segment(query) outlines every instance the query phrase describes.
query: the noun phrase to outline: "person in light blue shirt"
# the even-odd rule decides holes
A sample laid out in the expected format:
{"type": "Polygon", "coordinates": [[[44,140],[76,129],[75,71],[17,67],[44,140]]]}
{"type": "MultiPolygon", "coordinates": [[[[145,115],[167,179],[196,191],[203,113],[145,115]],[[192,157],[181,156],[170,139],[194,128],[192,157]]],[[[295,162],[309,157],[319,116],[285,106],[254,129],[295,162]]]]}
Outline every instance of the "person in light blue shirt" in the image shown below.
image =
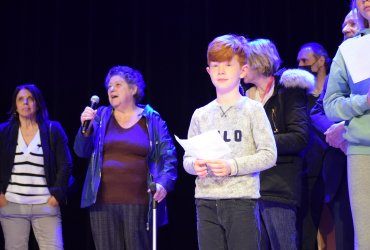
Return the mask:
{"type": "MultiPolygon", "coordinates": [[[[370,219],[370,211],[368,208],[370,205],[370,185],[368,184],[370,180],[370,78],[354,83],[352,77],[349,72],[346,63],[340,50],[338,50],[331,67],[326,93],[324,99],[324,106],[325,112],[329,119],[333,121],[345,120],[345,131],[344,138],[348,141],[348,145],[344,152],[347,154],[347,165],[349,191],[355,234],[355,249],[367,249],[370,245],[370,235],[367,233],[370,228],[368,222],[370,219]]],[[[370,0],[352,0],[352,6],[357,9],[359,21],[364,27],[359,33],[359,35],[350,39],[357,39],[365,35],[370,34],[369,24],[370,18],[370,0]]]]}

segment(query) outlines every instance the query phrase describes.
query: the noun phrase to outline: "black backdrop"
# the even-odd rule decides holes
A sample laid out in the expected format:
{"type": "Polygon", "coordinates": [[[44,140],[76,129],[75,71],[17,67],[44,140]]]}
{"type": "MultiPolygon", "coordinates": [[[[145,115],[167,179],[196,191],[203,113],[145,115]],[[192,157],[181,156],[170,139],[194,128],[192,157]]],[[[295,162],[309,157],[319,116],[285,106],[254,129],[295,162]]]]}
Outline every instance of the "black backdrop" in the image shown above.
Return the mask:
{"type": "MultiPolygon", "coordinates": [[[[341,24],[349,8],[350,0],[305,0],[263,1],[255,0],[233,1],[205,0],[132,0],[72,0],[25,1],[11,0],[0,0],[0,122],[5,121],[8,117],[7,112],[10,108],[11,96],[15,86],[24,83],[36,83],[42,91],[46,99],[51,119],[60,121],[69,137],[72,146],[75,134],[80,124],[79,116],[93,94],[100,95],[102,105],[108,104],[103,82],[108,69],[115,65],[127,65],[140,70],[143,74],[147,85],[144,103],[148,103],[158,111],[167,122],[171,133],[185,139],[193,110],[211,101],[215,96],[213,87],[205,70],[207,45],[214,37],[228,33],[244,35],[251,39],[256,38],[268,38],[275,42],[286,67],[295,67],[297,51],[303,43],[315,41],[324,45],[332,58],[342,38],[341,24]]],[[[168,196],[170,224],[159,230],[159,249],[197,249],[194,200],[194,177],[186,174],[182,167],[183,149],[178,145],[179,176],[175,191],[168,196]]],[[[77,181],[70,204],[63,210],[65,249],[93,249],[87,218],[87,211],[78,207],[81,185],[86,167],[86,161],[77,158],[73,152],[74,166],[73,173],[77,181]]]]}

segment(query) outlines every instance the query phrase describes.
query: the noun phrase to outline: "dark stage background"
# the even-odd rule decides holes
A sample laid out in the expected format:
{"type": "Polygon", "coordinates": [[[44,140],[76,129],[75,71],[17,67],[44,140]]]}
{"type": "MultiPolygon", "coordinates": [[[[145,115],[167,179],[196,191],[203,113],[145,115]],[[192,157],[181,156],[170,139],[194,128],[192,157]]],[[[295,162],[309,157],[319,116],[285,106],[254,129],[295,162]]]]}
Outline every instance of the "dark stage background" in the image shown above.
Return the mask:
{"type": "MultiPolygon", "coordinates": [[[[138,69],[143,73],[147,86],[144,103],[148,103],[161,114],[168,124],[171,133],[185,139],[193,110],[215,99],[214,89],[205,70],[207,45],[214,37],[228,33],[234,33],[253,38],[269,38],[275,42],[286,67],[295,67],[298,50],[303,43],[315,41],[324,44],[332,58],[342,39],[341,24],[349,8],[349,0],[312,0],[256,1],[180,0],[176,1],[162,0],[103,0],[64,0],[35,1],[0,0],[0,122],[7,120],[11,101],[11,95],[15,86],[24,83],[36,83],[45,95],[51,119],[60,121],[69,136],[71,151],[76,131],[80,125],[79,116],[93,94],[100,95],[102,105],[108,104],[103,81],[108,69],[115,65],[127,65],[138,69]]],[[[197,249],[194,198],[194,177],[185,173],[182,166],[183,149],[177,144],[178,148],[179,176],[175,191],[168,196],[170,224],[159,230],[159,249],[197,249]]],[[[65,249],[94,249],[89,229],[87,211],[79,208],[79,199],[87,163],[73,154],[74,164],[73,174],[77,181],[69,205],[63,209],[63,218],[65,249]]]]}

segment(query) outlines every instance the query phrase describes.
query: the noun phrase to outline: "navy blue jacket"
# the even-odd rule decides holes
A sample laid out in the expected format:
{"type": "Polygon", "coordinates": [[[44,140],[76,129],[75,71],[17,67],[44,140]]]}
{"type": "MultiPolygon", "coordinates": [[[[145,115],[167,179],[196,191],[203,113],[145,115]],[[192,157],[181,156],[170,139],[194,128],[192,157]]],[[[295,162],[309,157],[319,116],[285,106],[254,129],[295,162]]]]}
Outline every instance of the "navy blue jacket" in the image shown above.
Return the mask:
{"type": "MultiPolygon", "coordinates": [[[[340,149],[334,148],[325,143],[326,147],[323,161],[322,172],[323,179],[325,183],[325,201],[330,202],[336,194],[343,178],[346,178],[345,173],[347,164],[345,155],[340,149]]],[[[326,79],[323,90],[320,96],[315,105],[311,111],[311,116],[312,124],[315,129],[322,140],[325,142],[325,137],[324,133],[334,122],[330,121],[327,117],[325,113],[323,105],[323,101],[326,91],[327,83],[327,79],[326,79]]]]}
{"type": "MultiPolygon", "coordinates": [[[[59,122],[54,121],[38,122],[44,157],[44,165],[46,180],[50,194],[54,196],[60,204],[65,204],[66,200],[66,193],[69,179],[72,169],[72,160],[68,146],[68,140],[64,131],[59,122]]],[[[0,124],[0,189],[2,193],[5,193],[9,182],[14,163],[14,159],[16,151],[17,142],[19,127],[19,121],[13,120],[0,124]]]]}

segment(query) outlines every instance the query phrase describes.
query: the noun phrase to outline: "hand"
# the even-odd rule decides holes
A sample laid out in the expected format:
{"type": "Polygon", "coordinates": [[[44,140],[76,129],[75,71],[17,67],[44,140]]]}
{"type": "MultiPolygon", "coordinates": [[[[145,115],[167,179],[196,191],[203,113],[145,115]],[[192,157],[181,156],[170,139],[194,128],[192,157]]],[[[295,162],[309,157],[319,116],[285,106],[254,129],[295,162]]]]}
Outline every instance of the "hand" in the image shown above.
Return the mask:
{"type": "Polygon", "coordinates": [[[229,176],[231,172],[231,168],[229,164],[226,160],[208,160],[206,164],[211,171],[212,171],[215,176],[229,176]]]}
{"type": "MultiPolygon", "coordinates": [[[[156,191],[153,197],[153,198],[155,201],[160,202],[166,197],[167,193],[166,189],[160,184],[158,183],[156,183],[156,191]]],[[[149,190],[148,188],[147,192],[151,192],[150,188],[149,190]]]]}
{"type": "Polygon", "coordinates": [[[51,207],[55,207],[59,206],[59,204],[55,197],[53,196],[49,197],[49,198],[47,202],[51,207]]]}
{"type": "MultiPolygon", "coordinates": [[[[81,125],[83,125],[84,121],[89,120],[91,121],[92,120],[95,118],[97,110],[93,110],[92,108],[87,106],[82,113],[80,118],[81,122],[81,125]]],[[[90,123],[90,127],[91,125],[93,123],[90,123]]]]}
{"type": "Polygon", "coordinates": [[[7,201],[4,194],[2,192],[0,195],[0,207],[5,207],[7,205],[7,201]]]}
{"type": "Polygon", "coordinates": [[[326,136],[326,142],[331,146],[336,148],[340,148],[340,146],[345,140],[343,137],[344,131],[345,133],[344,121],[342,121],[342,122],[334,124],[324,133],[326,136]]]}
{"type": "Polygon", "coordinates": [[[344,154],[347,155],[348,142],[346,141],[345,141],[339,146],[341,147],[339,147],[344,154]]]}
{"type": "Polygon", "coordinates": [[[202,178],[202,177],[206,177],[208,174],[208,172],[206,162],[205,160],[197,160],[194,162],[194,166],[193,166],[196,173],[196,175],[197,175],[202,178]]]}

